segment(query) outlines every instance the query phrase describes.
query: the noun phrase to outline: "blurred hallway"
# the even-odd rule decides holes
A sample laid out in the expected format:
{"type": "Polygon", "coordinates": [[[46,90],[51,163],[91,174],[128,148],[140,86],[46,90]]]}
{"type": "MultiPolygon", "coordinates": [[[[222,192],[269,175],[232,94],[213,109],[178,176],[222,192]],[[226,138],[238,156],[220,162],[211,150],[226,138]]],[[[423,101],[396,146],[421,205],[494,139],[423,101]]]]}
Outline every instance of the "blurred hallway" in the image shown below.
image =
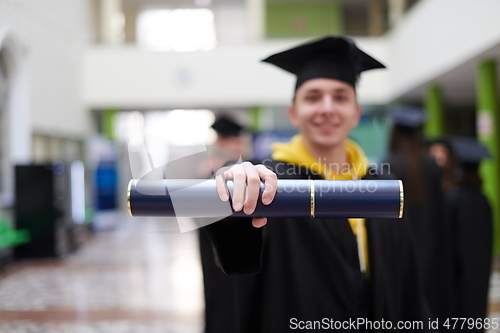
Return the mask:
{"type": "Polygon", "coordinates": [[[0,333],[38,332],[63,333],[97,332],[102,333],[142,332],[155,333],[197,333],[203,330],[203,296],[201,270],[199,266],[197,233],[179,234],[175,220],[161,219],[146,219],[125,217],[117,230],[93,234],[80,250],[60,261],[40,261],[11,265],[7,273],[0,276],[0,333]]]}
{"type": "MultiPolygon", "coordinates": [[[[43,260],[12,264],[0,277],[0,333],[201,333],[203,329],[203,300],[202,279],[198,254],[198,238],[195,232],[180,234],[175,219],[131,218],[126,216],[116,230],[94,234],[77,252],[60,261],[43,260]]],[[[496,262],[490,285],[490,318],[500,318],[500,268],[496,262]]],[[[486,332],[500,332],[492,329],[486,332]]]]}

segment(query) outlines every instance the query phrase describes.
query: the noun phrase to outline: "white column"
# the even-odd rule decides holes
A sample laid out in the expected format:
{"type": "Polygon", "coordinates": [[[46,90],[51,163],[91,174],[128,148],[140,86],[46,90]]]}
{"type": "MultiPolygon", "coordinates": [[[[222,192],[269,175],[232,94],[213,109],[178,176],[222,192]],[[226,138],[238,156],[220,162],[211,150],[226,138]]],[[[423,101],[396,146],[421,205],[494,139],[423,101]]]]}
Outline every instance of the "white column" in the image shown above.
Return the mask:
{"type": "Polygon", "coordinates": [[[124,26],[125,22],[124,17],[122,6],[122,0],[100,0],[100,37],[103,44],[117,45],[123,43],[124,39],[124,26]]]}
{"type": "Polygon", "coordinates": [[[248,37],[250,41],[259,41],[265,39],[266,23],[265,19],[266,11],[266,0],[246,0],[245,6],[246,14],[246,29],[248,37]]]}
{"type": "Polygon", "coordinates": [[[7,51],[4,54],[7,67],[8,79],[8,95],[6,104],[2,115],[4,122],[2,130],[3,150],[3,165],[1,166],[0,177],[2,177],[3,187],[0,191],[0,206],[9,206],[13,204],[14,196],[14,172],[13,165],[30,163],[32,159],[32,144],[30,85],[29,79],[28,66],[25,52],[26,48],[21,41],[12,36],[8,35],[5,31],[0,31],[0,50],[7,51]]]}
{"type": "Polygon", "coordinates": [[[396,26],[401,20],[403,18],[406,7],[406,0],[389,0],[388,4],[389,8],[389,19],[390,27],[392,28],[396,26]]]}

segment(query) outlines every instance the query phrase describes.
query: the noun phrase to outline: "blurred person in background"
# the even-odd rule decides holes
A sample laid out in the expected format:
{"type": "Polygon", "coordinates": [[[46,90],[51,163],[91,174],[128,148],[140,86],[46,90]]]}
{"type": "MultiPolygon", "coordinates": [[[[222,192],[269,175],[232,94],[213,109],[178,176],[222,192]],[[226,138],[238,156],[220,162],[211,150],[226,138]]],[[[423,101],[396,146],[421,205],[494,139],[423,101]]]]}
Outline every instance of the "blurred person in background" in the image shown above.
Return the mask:
{"type": "MultiPolygon", "coordinates": [[[[235,315],[233,306],[221,306],[221,304],[232,304],[234,296],[231,284],[231,278],[222,272],[215,262],[214,251],[212,244],[205,231],[200,230],[199,234],[200,248],[200,253],[203,275],[205,303],[205,333],[233,332],[234,326],[231,320],[235,315]]],[[[245,143],[241,135],[248,130],[229,116],[225,114],[217,116],[211,127],[217,132],[217,137],[213,147],[208,148],[209,155],[209,159],[201,163],[199,171],[201,178],[213,177],[214,172],[220,168],[227,162],[231,160],[237,160],[246,156],[245,143]]]]}
{"type": "Polygon", "coordinates": [[[450,317],[451,305],[451,270],[449,262],[450,253],[449,234],[449,226],[445,223],[444,204],[444,198],[441,186],[441,172],[434,159],[424,149],[422,129],[424,121],[424,112],[418,109],[410,108],[400,108],[391,113],[394,124],[390,139],[389,153],[387,161],[390,165],[390,170],[397,178],[402,180],[405,186],[405,211],[402,223],[408,223],[413,233],[414,239],[424,292],[429,304],[433,316],[439,319],[440,324],[450,317]]]}
{"type": "MultiPolygon", "coordinates": [[[[345,322],[365,318],[372,321],[427,320],[424,307],[410,231],[407,225],[396,219],[269,218],[238,219],[227,218],[203,228],[208,234],[214,246],[217,261],[222,270],[230,276],[234,298],[232,302],[219,303],[227,312],[226,320],[233,324],[232,332],[284,332],[307,326],[307,322],[327,320],[345,322]]],[[[348,138],[350,131],[358,124],[362,111],[357,99],[355,86],[361,72],[385,66],[357,48],[351,40],[341,37],[326,37],[274,55],[264,60],[296,75],[297,79],[294,100],[288,111],[290,121],[301,132],[288,143],[274,144],[272,160],[259,161],[246,162],[221,170],[216,177],[219,195],[226,202],[229,198],[224,179],[234,179],[233,209],[251,215],[259,199],[260,180],[266,184],[261,199],[263,204],[269,204],[275,196],[277,179],[385,179],[374,170],[369,170],[367,160],[361,148],[348,138]]],[[[362,331],[372,331],[363,325],[362,331]]]]}
{"type": "MultiPolygon", "coordinates": [[[[474,138],[464,137],[452,137],[450,142],[457,164],[457,177],[454,188],[448,192],[446,197],[447,211],[447,220],[451,227],[453,282],[453,303],[454,307],[453,317],[460,318],[486,318],[487,314],[489,280],[491,272],[493,232],[492,221],[492,211],[486,198],[481,192],[482,180],[478,171],[480,163],[483,159],[490,157],[487,148],[479,144],[474,138]]],[[[485,330],[476,328],[472,331],[481,332],[485,330]]]]}
{"type": "Polygon", "coordinates": [[[208,152],[209,158],[203,161],[199,164],[198,173],[200,177],[204,178],[213,175],[214,172],[222,167],[228,161],[246,157],[246,151],[245,142],[243,135],[247,130],[246,128],[238,123],[230,116],[226,114],[222,114],[217,116],[214,122],[211,126],[215,131],[217,135],[215,142],[212,147],[208,147],[208,152]]]}
{"type": "MultiPolygon", "coordinates": [[[[231,117],[227,115],[223,114],[218,116],[214,122],[211,127],[216,131],[217,135],[215,146],[221,148],[225,148],[234,150],[240,154],[240,155],[245,156],[245,148],[243,139],[242,134],[247,131],[245,127],[242,126],[238,123],[231,117]]],[[[223,164],[226,162],[225,160],[223,164]]],[[[220,167],[216,168],[219,169],[220,167]]]]}
{"type": "Polygon", "coordinates": [[[453,186],[454,168],[455,162],[453,159],[453,155],[451,151],[451,147],[447,141],[442,139],[440,140],[433,140],[428,142],[428,151],[431,156],[435,159],[436,163],[441,170],[441,177],[442,189],[444,193],[446,193],[451,190],[453,186]]]}

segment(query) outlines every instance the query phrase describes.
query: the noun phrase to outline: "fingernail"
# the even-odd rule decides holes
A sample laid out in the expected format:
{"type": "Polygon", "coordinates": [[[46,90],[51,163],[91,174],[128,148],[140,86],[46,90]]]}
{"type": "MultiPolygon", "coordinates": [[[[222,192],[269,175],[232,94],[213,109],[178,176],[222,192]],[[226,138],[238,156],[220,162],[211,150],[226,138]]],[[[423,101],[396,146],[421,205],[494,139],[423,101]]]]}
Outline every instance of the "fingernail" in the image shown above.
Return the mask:
{"type": "Polygon", "coordinates": [[[222,194],[220,197],[222,201],[227,201],[228,199],[228,198],[227,194],[222,194]]]}
{"type": "Polygon", "coordinates": [[[268,205],[271,201],[271,199],[269,198],[263,198],[262,202],[264,203],[262,204],[268,205]]]}
{"type": "Polygon", "coordinates": [[[233,204],[233,207],[235,211],[240,211],[242,209],[242,205],[240,203],[237,203],[233,204]]]}

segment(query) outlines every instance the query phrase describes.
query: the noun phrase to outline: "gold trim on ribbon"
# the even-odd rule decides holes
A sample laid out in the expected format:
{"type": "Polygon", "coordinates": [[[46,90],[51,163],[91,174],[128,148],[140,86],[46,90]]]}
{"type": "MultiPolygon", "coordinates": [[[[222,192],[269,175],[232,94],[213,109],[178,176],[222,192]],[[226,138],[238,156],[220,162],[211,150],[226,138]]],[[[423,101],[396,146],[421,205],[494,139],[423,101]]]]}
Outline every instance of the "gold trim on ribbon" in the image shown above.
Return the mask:
{"type": "Polygon", "coordinates": [[[128,184],[127,189],[127,206],[128,214],[131,216],[133,216],[131,208],[131,190],[132,182],[135,180],[131,179],[128,184]]]}
{"type": "Polygon", "coordinates": [[[310,182],[310,194],[311,192],[310,201],[310,217],[313,218],[315,217],[315,191],[314,180],[311,179],[310,182]]]}
{"type": "Polygon", "coordinates": [[[403,217],[404,203],[404,194],[403,183],[400,179],[399,181],[400,195],[400,205],[399,218],[401,218],[403,217]]]}

